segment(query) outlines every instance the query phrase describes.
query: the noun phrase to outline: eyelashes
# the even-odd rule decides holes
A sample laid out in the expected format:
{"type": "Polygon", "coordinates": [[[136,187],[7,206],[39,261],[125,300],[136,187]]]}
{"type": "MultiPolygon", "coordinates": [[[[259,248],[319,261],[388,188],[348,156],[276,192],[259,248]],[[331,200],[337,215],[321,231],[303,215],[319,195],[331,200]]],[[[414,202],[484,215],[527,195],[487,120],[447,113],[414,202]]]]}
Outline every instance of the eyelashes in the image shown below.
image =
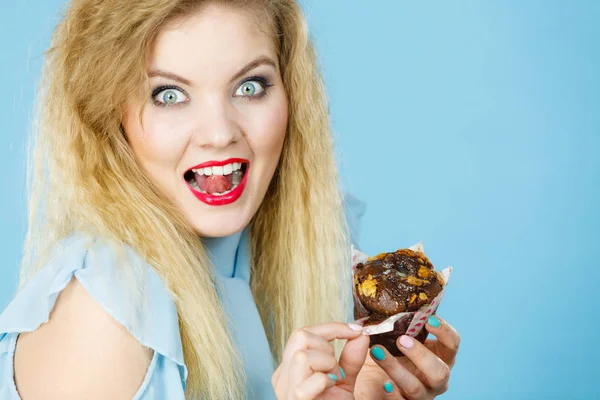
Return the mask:
{"type": "MultiPolygon", "coordinates": [[[[266,90],[271,86],[270,82],[266,81],[266,77],[258,76],[256,77],[251,77],[247,79],[241,84],[237,87],[240,89],[244,87],[248,87],[247,84],[256,82],[260,84],[261,90],[257,95],[253,94],[249,95],[240,94],[239,97],[243,97],[249,99],[254,99],[263,97],[266,93],[266,90]]],[[[235,94],[237,95],[237,89],[235,94]]]]}
{"type": "Polygon", "coordinates": [[[152,100],[155,106],[169,107],[176,106],[186,101],[176,101],[181,97],[187,97],[182,89],[174,85],[163,85],[156,88],[152,91],[152,100]],[[164,101],[158,101],[161,96],[164,101]]]}
{"type": "MultiPolygon", "coordinates": [[[[258,100],[267,96],[273,84],[266,76],[258,75],[246,78],[236,89],[234,97],[240,97],[250,101],[258,100]],[[249,83],[258,83],[261,89],[257,94],[245,95],[241,94],[237,95],[238,89],[249,83]]],[[[189,98],[183,89],[175,85],[161,85],[153,88],[151,95],[151,99],[154,105],[160,107],[169,107],[180,106],[190,101],[189,98]]]]}

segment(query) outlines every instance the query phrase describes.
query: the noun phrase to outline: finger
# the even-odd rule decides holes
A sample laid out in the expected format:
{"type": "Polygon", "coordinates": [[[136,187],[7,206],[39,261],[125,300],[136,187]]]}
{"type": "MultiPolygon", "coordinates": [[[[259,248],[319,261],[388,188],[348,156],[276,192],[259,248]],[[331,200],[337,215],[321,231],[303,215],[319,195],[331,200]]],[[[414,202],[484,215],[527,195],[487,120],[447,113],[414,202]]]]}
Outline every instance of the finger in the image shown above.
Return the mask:
{"type": "Polygon", "coordinates": [[[348,340],[345,345],[341,353],[339,363],[340,366],[344,372],[344,376],[339,385],[351,392],[353,388],[354,388],[357,376],[364,365],[368,350],[370,340],[368,336],[362,335],[356,338],[348,340]]]}
{"type": "Polygon", "coordinates": [[[294,355],[294,363],[306,363],[312,371],[318,372],[333,373],[339,378],[340,378],[339,366],[335,357],[336,356],[314,350],[305,350],[299,351],[294,355]]]}
{"type": "Polygon", "coordinates": [[[402,396],[401,392],[392,380],[388,380],[384,382],[383,386],[384,390],[384,394],[383,399],[405,400],[405,397],[402,396]]]}
{"type": "Polygon", "coordinates": [[[295,387],[305,380],[315,372],[320,372],[328,374],[333,379],[337,381],[341,380],[341,370],[334,355],[313,350],[300,350],[294,354],[292,362],[289,371],[290,381],[291,387],[295,387]]]}
{"type": "Polygon", "coordinates": [[[439,351],[438,356],[450,366],[453,366],[460,344],[460,337],[457,331],[449,324],[438,316],[430,315],[427,321],[426,329],[436,337],[439,341],[437,348],[439,351]]]}
{"type": "Polygon", "coordinates": [[[301,328],[293,331],[293,332],[289,339],[283,355],[283,359],[287,359],[300,350],[308,349],[312,349],[333,354],[335,353],[333,346],[323,337],[305,328],[301,328]]]}
{"type": "Polygon", "coordinates": [[[426,381],[425,383],[438,394],[442,393],[446,391],[450,373],[450,367],[435,354],[417,340],[405,335],[398,337],[397,344],[398,348],[413,362],[423,375],[426,381]]]}
{"type": "Polygon", "coordinates": [[[357,337],[362,334],[362,329],[358,330],[353,330],[349,324],[334,322],[333,323],[317,324],[319,325],[308,326],[303,329],[322,337],[329,342],[335,339],[352,339],[357,337]]]}
{"type": "Polygon", "coordinates": [[[285,373],[288,380],[288,387],[293,388],[297,387],[304,381],[310,377],[314,372],[311,368],[308,362],[308,354],[306,350],[298,350],[292,357],[291,361],[288,365],[287,370],[283,373],[285,373]]]}
{"type": "Polygon", "coordinates": [[[296,388],[294,392],[294,399],[302,400],[309,399],[313,399],[316,397],[328,388],[333,386],[336,384],[336,380],[332,379],[332,377],[324,373],[318,372],[313,374],[299,385],[296,388]]]}
{"type": "Polygon", "coordinates": [[[312,370],[300,369],[297,366],[292,372],[293,357],[303,357],[295,354],[299,352],[309,350],[313,350],[328,354],[335,359],[335,352],[333,346],[326,340],[322,337],[304,328],[294,330],[285,349],[282,361],[283,368],[281,372],[284,376],[289,377],[292,387],[306,379],[313,372],[312,370]]]}
{"type": "MultiPolygon", "coordinates": [[[[404,397],[410,400],[424,399],[427,394],[427,389],[422,381],[409,371],[394,357],[382,346],[377,345],[371,348],[370,355],[375,362],[383,369],[397,387],[404,397]]],[[[384,384],[383,393],[390,394],[394,392],[394,387],[389,385],[384,384]]]]}
{"type": "Polygon", "coordinates": [[[342,339],[356,337],[362,335],[362,328],[352,329],[350,325],[341,323],[328,323],[297,329],[293,332],[286,346],[282,359],[283,370],[280,372],[285,376],[290,376],[290,370],[291,358],[297,351],[311,349],[329,353],[335,354],[333,347],[328,341],[338,338],[342,339]]]}

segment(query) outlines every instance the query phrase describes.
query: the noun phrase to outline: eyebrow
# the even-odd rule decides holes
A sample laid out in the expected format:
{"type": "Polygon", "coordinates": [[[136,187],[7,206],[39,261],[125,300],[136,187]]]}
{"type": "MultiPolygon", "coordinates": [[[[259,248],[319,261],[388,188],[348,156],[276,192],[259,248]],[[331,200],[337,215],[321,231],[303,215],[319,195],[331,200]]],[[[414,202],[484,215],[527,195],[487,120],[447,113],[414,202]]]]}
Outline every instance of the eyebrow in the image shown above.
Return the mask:
{"type": "MultiPolygon", "coordinates": [[[[276,69],[276,63],[268,56],[262,55],[257,58],[249,63],[238,72],[234,76],[231,80],[232,82],[236,80],[245,74],[261,65],[269,65],[276,69]]],[[[158,69],[149,71],[148,76],[151,77],[159,76],[174,80],[184,84],[188,86],[193,86],[192,82],[185,78],[178,75],[174,73],[158,69]]]]}

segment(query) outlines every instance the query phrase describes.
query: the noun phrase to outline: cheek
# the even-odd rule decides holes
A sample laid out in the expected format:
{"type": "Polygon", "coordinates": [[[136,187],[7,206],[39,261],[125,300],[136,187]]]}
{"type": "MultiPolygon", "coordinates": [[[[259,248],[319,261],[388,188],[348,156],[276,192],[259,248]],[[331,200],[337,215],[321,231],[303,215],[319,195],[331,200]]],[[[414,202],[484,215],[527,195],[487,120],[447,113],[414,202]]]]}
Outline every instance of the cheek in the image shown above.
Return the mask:
{"type": "Polygon", "coordinates": [[[148,106],[144,113],[143,118],[144,126],[140,124],[136,114],[133,118],[128,117],[124,119],[124,126],[130,143],[136,156],[143,167],[153,175],[158,172],[157,169],[175,167],[182,156],[187,146],[189,139],[186,135],[180,132],[186,132],[185,127],[177,125],[179,120],[169,117],[161,116],[160,113],[151,113],[146,110],[152,106],[148,106]]]}
{"type": "Polygon", "coordinates": [[[262,114],[258,115],[251,133],[248,139],[253,152],[257,156],[267,158],[269,163],[276,163],[280,155],[286,133],[288,116],[287,102],[283,101],[276,107],[271,107],[262,114]]]}

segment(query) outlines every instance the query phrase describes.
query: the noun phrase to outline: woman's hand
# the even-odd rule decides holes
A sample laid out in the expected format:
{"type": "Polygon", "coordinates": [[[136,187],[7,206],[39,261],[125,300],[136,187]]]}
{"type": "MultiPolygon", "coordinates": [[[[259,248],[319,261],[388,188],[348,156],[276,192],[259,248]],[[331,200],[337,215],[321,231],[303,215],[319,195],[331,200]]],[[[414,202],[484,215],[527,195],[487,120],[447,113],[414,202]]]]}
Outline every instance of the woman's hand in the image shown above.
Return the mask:
{"type": "Polygon", "coordinates": [[[285,348],[281,363],[272,376],[272,383],[278,400],[315,399],[331,399],[350,400],[355,398],[353,393],[357,375],[363,366],[368,349],[369,339],[361,334],[362,328],[356,325],[339,323],[327,323],[298,329],[291,335],[285,348]],[[333,346],[329,342],[335,339],[348,339],[340,356],[339,364],[336,359],[333,346]]]}
{"type": "Polygon", "coordinates": [[[454,364],[460,341],[460,337],[454,328],[439,318],[431,315],[425,327],[428,331],[436,336],[437,340],[426,340],[425,345],[407,336],[401,336],[396,343],[398,347],[406,357],[394,358],[383,346],[373,346],[356,383],[356,397],[362,400],[383,399],[429,400],[447,391],[451,368],[454,364]]]}

